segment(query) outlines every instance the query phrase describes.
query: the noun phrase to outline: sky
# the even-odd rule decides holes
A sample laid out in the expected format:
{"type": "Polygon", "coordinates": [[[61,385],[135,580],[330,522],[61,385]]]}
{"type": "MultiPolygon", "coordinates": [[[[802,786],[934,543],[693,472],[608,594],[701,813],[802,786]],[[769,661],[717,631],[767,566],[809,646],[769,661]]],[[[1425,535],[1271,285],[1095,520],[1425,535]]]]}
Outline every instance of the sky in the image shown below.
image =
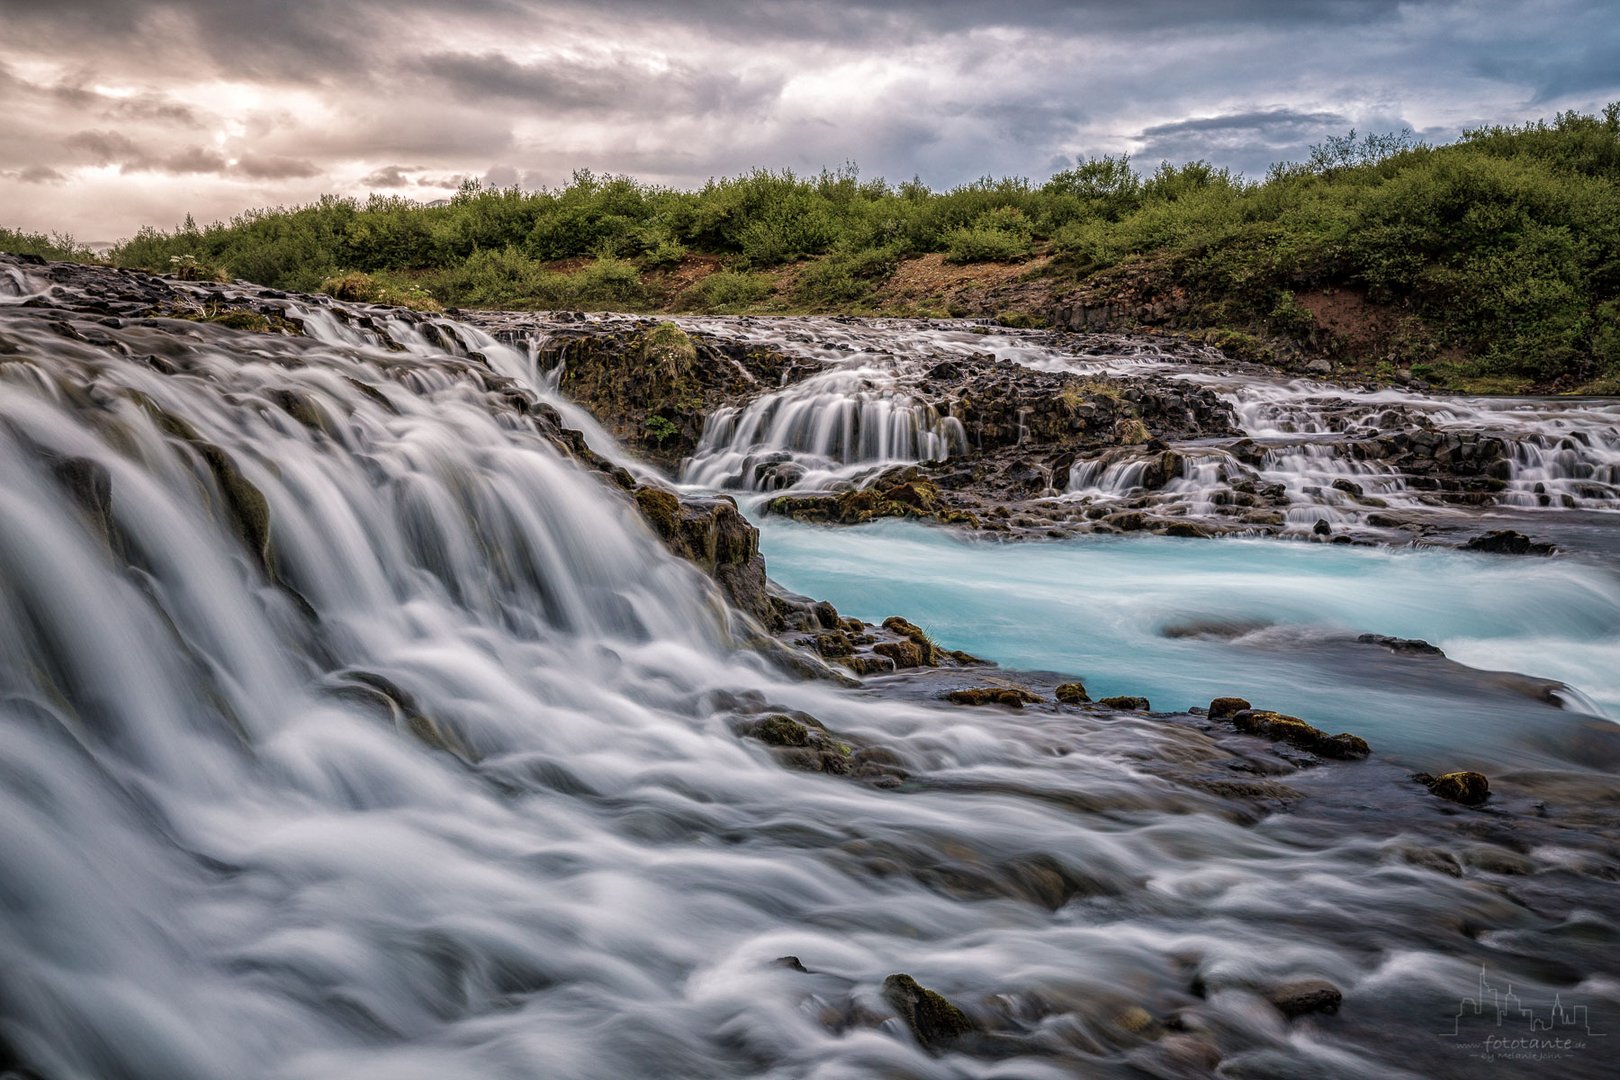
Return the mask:
{"type": "Polygon", "coordinates": [[[499,186],[560,187],[580,167],[684,188],[758,167],[813,173],[854,163],[864,176],[950,187],[986,175],[1044,178],[1087,155],[1129,153],[1139,168],[1200,158],[1254,177],[1333,135],[1410,129],[1429,142],[1448,141],[1470,126],[1531,120],[1620,100],[1620,15],[1612,0],[1407,0],[1000,0],[151,0],[0,0],[0,225],[106,243],[148,224],[171,228],[189,212],[202,224],[257,207],[307,202],[326,192],[444,199],[468,176],[499,186]]]}

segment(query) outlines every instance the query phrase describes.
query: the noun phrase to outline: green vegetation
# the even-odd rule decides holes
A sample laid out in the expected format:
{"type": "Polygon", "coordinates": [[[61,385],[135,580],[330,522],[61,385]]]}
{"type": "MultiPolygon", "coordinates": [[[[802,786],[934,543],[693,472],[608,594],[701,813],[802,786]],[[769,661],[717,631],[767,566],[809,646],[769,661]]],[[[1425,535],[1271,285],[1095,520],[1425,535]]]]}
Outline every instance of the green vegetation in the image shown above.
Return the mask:
{"type": "MultiPolygon", "coordinates": [[[[224,276],[387,303],[528,308],[611,308],[635,310],[876,312],[956,309],[974,263],[1013,263],[1000,280],[1027,277],[1050,298],[1110,306],[1110,324],[1168,327],[1261,360],[1320,355],[1373,378],[1402,371],[1443,384],[1490,389],[1620,386],[1620,104],[1597,115],[1565,113],[1548,122],[1473,130],[1453,145],[1425,147],[1407,134],[1335,137],[1254,182],[1198,161],[1139,174],[1126,157],[1089,158],[1037,185],[1021,178],[984,179],[946,191],[860,178],[852,166],[811,177],[760,170],[684,192],[582,171],[558,191],[487,190],[470,181],[444,206],[376,196],[365,202],[330,196],[308,206],[253,211],[201,229],[190,219],[171,233],[147,227],[109,253],[115,264],[199,277],[224,276]],[[897,297],[889,287],[897,269],[924,254],[942,257],[958,278],[934,294],[897,297]]],[[[0,248],[54,258],[93,258],[69,239],[0,231],[0,248]]],[[[1026,296],[1009,319],[1050,316],[1026,296]]]]}
{"type": "Polygon", "coordinates": [[[0,251],[16,254],[37,256],[48,260],[89,262],[97,260],[95,253],[75,241],[71,236],[55,233],[48,235],[14,230],[0,226],[0,251]]]}

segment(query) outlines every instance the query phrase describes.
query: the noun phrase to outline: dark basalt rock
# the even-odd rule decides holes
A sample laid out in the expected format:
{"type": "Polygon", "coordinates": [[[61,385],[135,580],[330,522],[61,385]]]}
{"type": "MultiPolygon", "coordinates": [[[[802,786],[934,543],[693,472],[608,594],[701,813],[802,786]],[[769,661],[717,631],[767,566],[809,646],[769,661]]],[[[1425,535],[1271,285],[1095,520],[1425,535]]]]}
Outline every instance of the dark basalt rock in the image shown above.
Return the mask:
{"type": "Polygon", "coordinates": [[[1271,989],[1266,996],[1273,1006],[1289,1019],[1312,1013],[1336,1013],[1342,1003],[1343,993],[1332,983],[1322,979],[1310,979],[1285,984],[1271,989]]]}
{"type": "Polygon", "coordinates": [[[688,334],[671,323],[647,320],[628,325],[584,326],[550,334],[537,361],[546,370],[562,365],[561,388],[593,414],[617,439],[664,466],[673,467],[697,445],[706,417],[724,405],[737,405],[811,373],[812,365],[796,362],[771,349],[688,334]]]}
{"type": "Polygon", "coordinates": [[[1550,555],[1556,552],[1556,545],[1533,541],[1531,538],[1514,530],[1495,530],[1473,538],[1463,545],[1464,550],[1501,554],[1520,555],[1550,555]]]}
{"type": "Polygon", "coordinates": [[[1394,637],[1367,633],[1359,635],[1356,639],[1358,643],[1378,645],[1398,654],[1425,655],[1441,657],[1445,655],[1441,649],[1422,639],[1402,639],[1394,637]]]}
{"type": "Polygon", "coordinates": [[[1330,735],[1297,717],[1266,710],[1243,709],[1231,714],[1231,721],[1239,731],[1290,744],[1310,751],[1324,757],[1346,760],[1357,760],[1367,757],[1370,752],[1368,744],[1360,737],[1346,733],[1330,735]]]}
{"type": "Polygon", "coordinates": [[[883,997],[906,1024],[923,1047],[935,1053],[954,1040],[975,1030],[975,1024],[962,1010],[938,993],[923,987],[907,974],[897,973],[884,980],[883,997]]]}

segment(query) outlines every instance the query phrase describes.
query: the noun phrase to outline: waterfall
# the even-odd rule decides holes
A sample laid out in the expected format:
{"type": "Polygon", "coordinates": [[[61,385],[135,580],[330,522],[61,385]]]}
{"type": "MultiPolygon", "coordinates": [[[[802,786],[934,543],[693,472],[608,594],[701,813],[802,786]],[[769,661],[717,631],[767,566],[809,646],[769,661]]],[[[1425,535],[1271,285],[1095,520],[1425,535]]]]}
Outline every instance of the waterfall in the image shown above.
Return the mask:
{"type": "MultiPolygon", "coordinates": [[[[1349,830],[1260,811],[1160,771],[1143,748],[1168,747],[1166,761],[1201,762],[1212,752],[1197,730],[1139,716],[948,707],[919,693],[871,693],[789,678],[738,645],[709,581],[663,549],[625,497],[563,447],[547,400],[573,421],[525,353],[457,322],[224,286],[149,285],[105,270],[35,274],[7,265],[0,308],[0,1064],[57,1080],[480,1078],[1184,1075],[1190,1060],[1277,1072],[1373,1077],[1443,1061],[1430,1035],[1290,1026],[1265,999],[1265,987],[1316,974],[1375,999],[1396,965],[1442,995],[1471,977],[1496,930],[1520,936],[1493,956],[1523,994],[1554,990],[1516,958],[1555,949],[1494,883],[1414,869],[1395,835],[1446,836],[1419,821],[1370,816],[1349,830]],[[785,767],[749,726],[776,713],[819,720],[855,746],[879,748],[913,778],[896,791],[785,767]],[[915,1040],[880,989],[896,971],[951,997],[990,1033],[937,1053],[915,1040]],[[221,326],[208,306],[245,296],[301,334],[221,326]]],[[[877,386],[827,424],[776,408],[757,430],[828,466],[956,451],[956,432],[877,386]]],[[[1369,762],[1367,789],[1409,799],[1402,768],[1369,762]]],[[[1571,905],[1596,911],[1603,900],[1569,872],[1571,905]]],[[[1611,1007],[1600,979],[1583,998],[1611,1007]]]]}

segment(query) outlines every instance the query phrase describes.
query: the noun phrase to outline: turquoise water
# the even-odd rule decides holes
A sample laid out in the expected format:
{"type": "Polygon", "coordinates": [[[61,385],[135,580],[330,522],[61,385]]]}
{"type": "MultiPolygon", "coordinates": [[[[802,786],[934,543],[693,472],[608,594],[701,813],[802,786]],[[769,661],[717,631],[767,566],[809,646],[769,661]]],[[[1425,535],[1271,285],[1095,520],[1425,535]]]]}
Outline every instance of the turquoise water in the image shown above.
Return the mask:
{"type": "Polygon", "coordinates": [[[1257,540],[1198,541],[1148,536],[1011,544],[963,540],[944,530],[898,522],[835,531],[768,518],[762,521],[762,547],[772,576],[793,590],[833,601],[842,611],[870,620],[901,612],[943,641],[1011,667],[1080,675],[1093,695],[1146,694],[1157,709],[1178,710],[1230,693],[1340,729],[1358,731],[1385,749],[1423,761],[1453,761],[1462,746],[1481,759],[1529,764],[1525,749],[1570,726],[1571,711],[1620,716],[1620,577],[1605,567],[1575,560],[1492,557],[1437,550],[1371,549],[1257,540]],[[1561,711],[1478,673],[1353,643],[1360,632],[1428,640],[1460,664],[1563,681],[1578,691],[1561,711]]]}

